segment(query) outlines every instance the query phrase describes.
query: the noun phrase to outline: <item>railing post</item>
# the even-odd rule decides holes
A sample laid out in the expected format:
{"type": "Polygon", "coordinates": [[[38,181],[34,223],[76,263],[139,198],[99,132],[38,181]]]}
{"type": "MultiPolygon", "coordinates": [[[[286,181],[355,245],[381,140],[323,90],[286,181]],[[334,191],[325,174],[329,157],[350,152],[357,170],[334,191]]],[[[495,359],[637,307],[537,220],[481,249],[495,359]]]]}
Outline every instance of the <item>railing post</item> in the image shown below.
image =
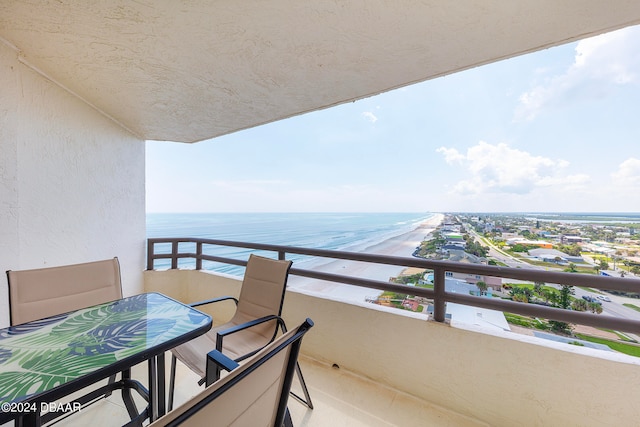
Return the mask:
{"type": "Polygon", "coordinates": [[[441,268],[434,268],[434,290],[435,294],[434,301],[434,311],[433,315],[435,320],[439,322],[444,322],[446,313],[446,303],[444,298],[445,294],[445,270],[441,268]]]}
{"type": "Polygon", "coordinates": [[[177,269],[178,267],[178,249],[179,243],[177,240],[172,242],[172,249],[171,268],[173,269],[177,269]]]}
{"type": "Polygon", "coordinates": [[[201,242],[197,242],[196,245],[196,270],[201,270],[202,268],[202,257],[203,243],[201,242]]]}
{"type": "Polygon", "coordinates": [[[147,240],[147,270],[153,270],[154,268],[154,244],[151,240],[147,240]]]}
{"type": "Polygon", "coordinates": [[[285,258],[286,256],[286,252],[282,251],[278,251],[278,260],[283,260],[287,259],[285,258]]]}

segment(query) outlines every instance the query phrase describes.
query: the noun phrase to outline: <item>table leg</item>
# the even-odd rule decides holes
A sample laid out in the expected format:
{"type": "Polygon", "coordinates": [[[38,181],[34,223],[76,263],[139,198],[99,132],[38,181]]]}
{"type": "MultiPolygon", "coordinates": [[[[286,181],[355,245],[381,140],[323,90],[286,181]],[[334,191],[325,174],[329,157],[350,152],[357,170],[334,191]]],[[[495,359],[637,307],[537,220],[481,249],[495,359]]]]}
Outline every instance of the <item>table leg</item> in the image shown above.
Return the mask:
{"type": "Polygon", "coordinates": [[[164,352],[158,355],[149,359],[148,365],[149,373],[149,394],[150,422],[154,421],[166,413],[166,398],[165,375],[165,357],[164,352]]]}
{"type": "Polygon", "coordinates": [[[15,421],[15,427],[37,427],[41,426],[41,415],[39,410],[35,411],[18,417],[15,421]]]}
{"type": "Polygon", "coordinates": [[[158,405],[157,372],[157,360],[155,356],[148,360],[149,391],[149,414],[150,422],[155,421],[158,417],[158,405]]]}
{"type": "Polygon", "coordinates": [[[165,353],[162,353],[157,356],[157,378],[158,412],[158,416],[160,417],[166,414],[166,400],[165,367],[165,353]]]}
{"type": "Polygon", "coordinates": [[[131,379],[131,374],[130,369],[126,369],[121,372],[124,387],[122,387],[122,398],[128,413],[131,419],[134,419],[138,414],[138,412],[132,397],[131,392],[131,388],[126,386],[128,385],[125,383],[131,379]]]}

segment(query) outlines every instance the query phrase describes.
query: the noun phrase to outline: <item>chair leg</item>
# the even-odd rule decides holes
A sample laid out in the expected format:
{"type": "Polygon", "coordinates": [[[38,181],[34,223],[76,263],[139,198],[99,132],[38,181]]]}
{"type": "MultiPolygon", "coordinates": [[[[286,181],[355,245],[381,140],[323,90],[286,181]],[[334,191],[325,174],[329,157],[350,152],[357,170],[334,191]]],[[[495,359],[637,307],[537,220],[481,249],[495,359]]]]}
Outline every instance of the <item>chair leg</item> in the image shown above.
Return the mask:
{"type": "Polygon", "coordinates": [[[299,396],[292,392],[289,393],[299,401],[304,404],[310,409],[314,409],[312,402],[309,392],[304,379],[302,373],[300,366],[298,362],[296,362],[296,372],[298,377],[304,393],[305,399],[303,399],[299,396]]]}
{"type": "Polygon", "coordinates": [[[283,427],[293,427],[293,423],[291,418],[290,413],[287,406],[285,412],[285,416],[283,422],[283,427]]]}
{"type": "Polygon", "coordinates": [[[174,393],[175,384],[176,368],[176,356],[172,354],[171,366],[170,375],[169,394],[168,401],[168,407],[167,411],[171,411],[173,409],[174,393]]]}
{"type": "MultiPolygon", "coordinates": [[[[290,394],[299,401],[311,409],[313,409],[313,406],[309,392],[303,377],[301,369],[299,364],[296,360],[296,372],[302,387],[304,395],[305,395],[305,399],[302,399],[301,397],[290,391],[290,394]]],[[[286,325],[284,323],[280,323],[280,327],[283,334],[285,334],[287,331],[286,325]]],[[[288,408],[287,413],[288,415],[288,408]]]]}

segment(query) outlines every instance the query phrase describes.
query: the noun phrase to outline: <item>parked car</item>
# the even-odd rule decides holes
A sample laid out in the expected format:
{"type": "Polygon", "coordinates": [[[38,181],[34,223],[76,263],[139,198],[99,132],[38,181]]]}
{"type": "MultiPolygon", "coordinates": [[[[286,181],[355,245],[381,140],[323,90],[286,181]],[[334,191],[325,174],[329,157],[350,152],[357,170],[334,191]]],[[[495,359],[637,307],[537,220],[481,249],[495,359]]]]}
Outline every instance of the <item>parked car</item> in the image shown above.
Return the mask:
{"type": "MultiPolygon", "coordinates": [[[[582,298],[588,302],[599,304],[601,304],[601,303],[598,299],[588,295],[583,295],[582,298]]],[[[599,299],[599,296],[598,297],[599,299]]]]}
{"type": "Polygon", "coordinates": [[[598,299],[602,301],[609,302],[611,302],[611,300],[608,296],[602,295],[598,295],[597,298],[598,299]]]}

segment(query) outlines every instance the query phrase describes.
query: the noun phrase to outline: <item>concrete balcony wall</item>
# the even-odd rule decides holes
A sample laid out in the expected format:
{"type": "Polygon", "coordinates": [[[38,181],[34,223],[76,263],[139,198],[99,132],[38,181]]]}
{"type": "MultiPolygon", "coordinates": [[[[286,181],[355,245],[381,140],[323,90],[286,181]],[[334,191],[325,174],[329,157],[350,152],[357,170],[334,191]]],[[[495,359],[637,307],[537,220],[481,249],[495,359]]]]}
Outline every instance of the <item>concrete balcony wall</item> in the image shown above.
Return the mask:
{"type": "Polygon", "coordinates": [[[121,265],[123,289],[127,295],[142,291],[145,236],[145,142],[131,134],[74,95],[65,90],[22,62],[21,53],[0,40],[0,272],[0,326],[8,326],[7,282],[3,271],[37,268],[97,260],[119,256],[121,265]]]}
{"type": "MultiPolygon", "coordinates": [[[[303,354],[323,362],[333,364],[465,416],[495,426],[578,425],[582,426],[635,425],[640,416],[639,397],[640,366],[637,359],[619,354],[554,343],[510,333],[492,334],[477,330],[454,328],[449,325],[425,320],[422,315],[406,315],[399,311],[374,306],[348,304],[288,290],[283,313],[288,325],[299,323],[306,317],[312,318],[316,325],[303,343],[303,354]]],[[[229,294],[238,295],[240,280],[204,272],[186,271],[145,272],[146,291],[158,291],[188,302],[229,294]]],[[[216,323],[223,322],[233,311],[233,306],[217,307],[213,312],[216,323]]]]}

